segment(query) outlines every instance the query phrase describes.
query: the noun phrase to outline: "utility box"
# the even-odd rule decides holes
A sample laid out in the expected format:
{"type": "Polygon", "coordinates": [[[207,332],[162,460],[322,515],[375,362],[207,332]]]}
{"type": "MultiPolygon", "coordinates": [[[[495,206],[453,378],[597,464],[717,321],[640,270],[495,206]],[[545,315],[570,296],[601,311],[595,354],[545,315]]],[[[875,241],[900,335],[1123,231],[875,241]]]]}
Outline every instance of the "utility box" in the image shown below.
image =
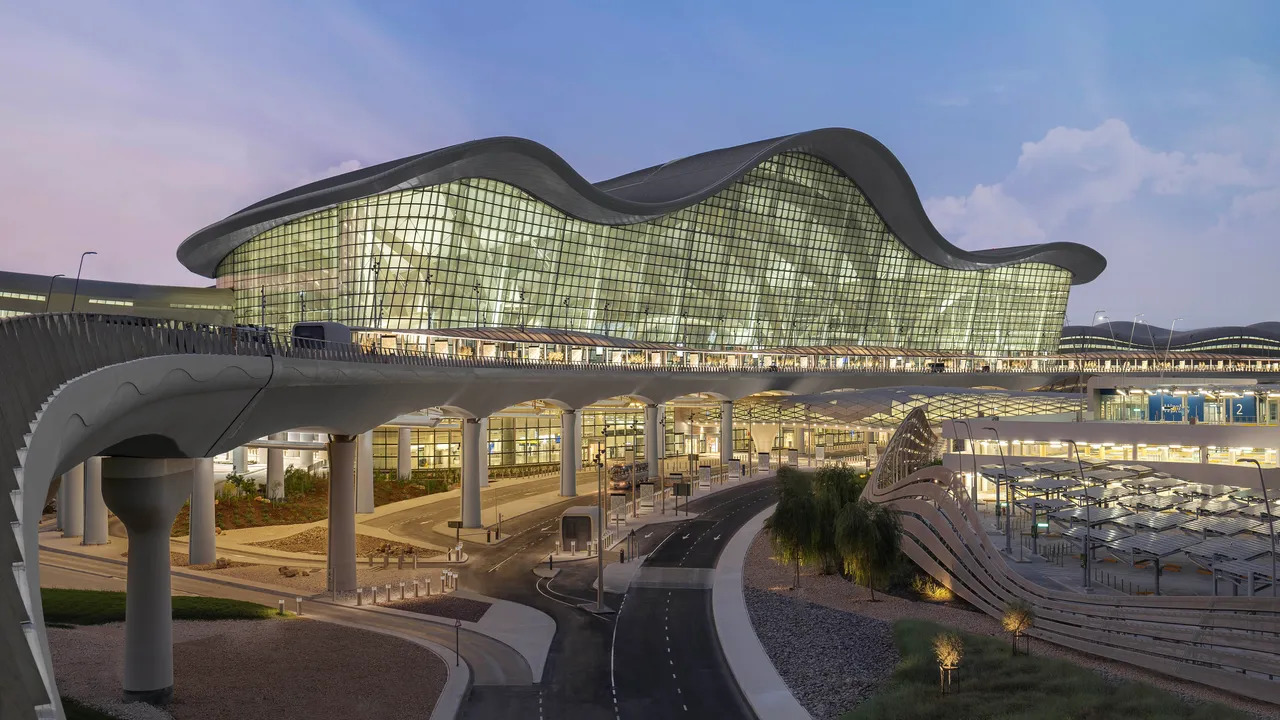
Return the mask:
{"type": "Polygon", "coordinates": [[[770,462],[770,453],[766,452],[760,452],[758,455],[758,466],[761,471],[766,472],[771,471],[770,462]]]}
{"type": "Polygon", "coordinates": [[[787,460],[788,464],[792,467],[798,467],[799,463],[798,462],[799,457],[798,450],[793,448],[787,450],[787,460]]]}
{"type": "Polygon", "coordinates": [[[600,509],[597,505],[569,507],[562,514],[560,520],[560,534],[561,548],[563,552],[570,552],[576,547],[577,552],[585,554],[597,538],[597,525],[600,520],[600,509]]]}

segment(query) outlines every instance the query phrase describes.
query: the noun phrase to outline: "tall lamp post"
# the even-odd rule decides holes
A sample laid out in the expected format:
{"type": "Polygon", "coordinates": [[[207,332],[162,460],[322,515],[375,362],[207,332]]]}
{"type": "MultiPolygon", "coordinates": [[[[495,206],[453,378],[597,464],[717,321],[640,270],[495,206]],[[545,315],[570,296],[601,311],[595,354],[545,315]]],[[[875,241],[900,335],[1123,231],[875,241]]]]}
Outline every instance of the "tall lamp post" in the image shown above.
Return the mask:
{"type": "Polygon", "coordinates": [[[1129,344],[1131,348],[1133,344],[1134,335],[1136,327],[1139,322],[1140,318],[1144,317],[1145,313],[1140,313],[1135,315],[1134,319],[1131,325],[1131,331],[1129,339],[1129,344]]]}
{"type": "Polygon", "coordinates": [[[1084,490],[1084,497],[1086,513],[1086,528],[1084,560],[1084,578],[1083,587],[1088,591],[1091,587],[1091,558],[1092,552],[1091,529],[1091,510],[1092,498],[1088,488],[1085,484],[1082,462],[1076,441],[1064,438],[1063,442],[1070,444],[1076,458],[1082,486],[1084,490]]]}
{"type": "MultiPolygon", "coordinates": [[[[1009,476],[1006,458],[1003,452],[1001,441],[997,429],[990,426],[982,428],[991,432],[995,436],[1003,469],[1003,479],[1007,485],[1006,496],[1006,501],[1009,507],[1004,513],[1005,523],[1006,550],[1011,556],[1011,524],[1010,520],[1012,509],[1012,482],[1009,476]]],[[[1000,515],[999,483],[997,483],[996,496],[997,523],[1000,515]]]]}
{"type": "Polygon", "coordinates": [[[75,312],[78,293],[78,285],[80,281],[82,271],[85,258],[91,255],[97,255],[96,251],[86,251],[81,254],[73,292],[73,299],[71,307],[71,312],[75,312]]]}
{"type": "Polygon", "coordinates": [[[55,274],[50,278],[48,290],[46,294],[46,302],[45,313],[48,313],[50,309],[54,282],[59,277],[65,277],[65,274],[55,274]]]}
{"type": "MultiPolygon", "coordinates": [[[[978,509],[978,502],[977,481],[978,471],[976,453],[971,429],[967,421],[963,420],[953,420],[953,429],[956,424],[961,424],[965,426],[971,452],[971,457],[973,465],[972,488],[972,501],[975,511],[978,509]]],[[[962,459],[961,461],[961,471],[962,469],[962,459]]]]}
{"type": "Polygon", "coordinates": [[[1160,378],[1162,378],[1164,373],[1164,364],[1170,363],[1171,344],[1174,331],[1177,322],[1184,319],[1179,317],[1174,319],[1171,323],[1167,339],[1165,356],[1164,357],[1164,362],[1162,362],[1160,378]]]}
{"type": "Polygon", "coordinates": [[[1251,463],[1258,469],[1259,479],[1264,499],[1264,509],[1268,517],[1268,522],[1271,545],[1271,586],[1273,598],[1277,595],[1277,570],[1276,539],[1273,508],[1270,502],[1263,472],[1258,460],[1250,458],[1241,458],[1235,462],[1240,463],[1251,463]]]}

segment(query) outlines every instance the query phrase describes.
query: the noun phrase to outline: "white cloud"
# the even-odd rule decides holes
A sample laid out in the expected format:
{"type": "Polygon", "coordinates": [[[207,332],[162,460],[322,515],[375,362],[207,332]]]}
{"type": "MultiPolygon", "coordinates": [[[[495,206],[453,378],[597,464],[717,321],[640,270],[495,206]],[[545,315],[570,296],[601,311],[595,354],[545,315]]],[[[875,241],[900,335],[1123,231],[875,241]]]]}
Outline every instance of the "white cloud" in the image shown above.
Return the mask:
{"type": "Polygon", "coordinates": [[[1275,220],[1280,220],[1280,176],[1271,158],[1271,145],[1256,136],[1249,152],[1157,150],[1138,141],[1125,121],[1112,118],[1091,129],[1056,127],[1038,141],[1023,143],[1016,165],[998,183],[978,185],[966,195],[926,199],[925,208],[941,232],[958,245],[972,249],[1057,241],[1080,242],[1096,249],[1109,259],[1109,268],[1098,281],[1073,290],[1073,315],[1088,315],[1081,307],[1109,307],[1117,318],[1147,311],[1149,321],[1178,314],[1195,323],[1251,322],[1276,316],[1274,307],[1259,307],[1248,293],[1227,292],[1259,260],[1274,265],[1280,258],[1274,243],[1275,220]]]}

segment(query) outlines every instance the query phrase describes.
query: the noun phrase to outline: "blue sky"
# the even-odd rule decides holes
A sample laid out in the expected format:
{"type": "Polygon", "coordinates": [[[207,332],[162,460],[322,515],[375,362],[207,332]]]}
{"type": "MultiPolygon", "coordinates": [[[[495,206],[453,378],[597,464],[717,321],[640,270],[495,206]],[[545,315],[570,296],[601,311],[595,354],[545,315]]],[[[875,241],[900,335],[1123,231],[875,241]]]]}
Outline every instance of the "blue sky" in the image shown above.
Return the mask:
{"type": "Polygon", "coordinates": [[[519,135],[545,143],[593,181],[699,151],[822,126],[851,126],[878,137],[904,162],[935,224],[953,243],[972,249],[1058,240],[1084,242],[1106,254],[1111,265],[1099,280],[1074,290],[1068,317],[1080,323],[1104,307],[1115,320],[1141,313],[1153,324],[1247,323],[1280,318],[1270,278],[1280,262],[1280,39],[1280,3],[1226,2],[595,3],[76,2],[0,5],[0,229],[7,270],[71,273],[81,249],[98,250],[85,274],[106,279],[203,285],[176,262],[172,250],[189,233],[271,193],[336,172],[482,136],[519,135]]]}

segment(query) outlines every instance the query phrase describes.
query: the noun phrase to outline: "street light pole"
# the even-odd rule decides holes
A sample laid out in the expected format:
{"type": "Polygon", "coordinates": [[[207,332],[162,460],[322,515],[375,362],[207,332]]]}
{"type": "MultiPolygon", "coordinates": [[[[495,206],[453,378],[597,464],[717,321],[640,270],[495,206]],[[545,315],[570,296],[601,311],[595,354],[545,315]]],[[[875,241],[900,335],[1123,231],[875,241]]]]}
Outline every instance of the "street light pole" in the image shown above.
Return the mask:
{"type": "Polygon", "coordinates": [[[1134,333],[1137,325],[1140,318],[1144,317],[1145,313],[1140,313],[1135,316],[1133,322],[1131,325],[1131,332],[1129,340],[1129,344],[1132,348],[1133,343],[1134,333]]]}
{"type": "Polygon", "coordinates": [[[1088,488],[1085,484],[1082,462],[1076,441],[1069,439],[1062,440],[1071,445],[1076,458],[1082,486],[1084,490],[1084,497],[1086,513],[1086,530],[1084,558],[1084,580],[1083,587],[1088,591],[1091,587],[1091,557],[1092,553],[1091,530],[1091,509],[1092,499],[1088,488]]]}
{"type": "Polygon", "coordinates": [[[1274,522],[1274,513],[1270,501],[1261,465],[1256,459],[1248,458],[1237,459],[1237,463],[1252,463],[1258,470],[1260,484],[1264,499],[1264,509],[1268,517],[1268,523],[1271,542],[1271,562],[1272,570],[1271,585],[1273,598],[1277,595],[1277,573],[1276,538],[1274,522]]]}
{"type": "MultiPolygon", "coordinates": [[[[996,439],[1004,474],[1003,479],[1007,485],[1006,492],[1006,502],[1008,506],[1004,514],[1005,520],[1006,552],[1011,555],[1011,525],[1010,520],[1012,509],[1012,481],[1009,476],[1006,458],[1003,451],[997,428],[989,427],[982,428],[993,433],[996,439]]],[[[1000,514],[999,495],[999,483],[997,483],[997,495],[996,506],[998,519],[1000,514]]]]}
{"type": "MultiPolygon", "coordinates": [[[[970,448],[973,467],[973,473],[971,486],[972,490],[972,502],[976,512],[978,508],[978,500],[977,481],[978,471],[976,453],[971,429],[967,421],[963,420],[953,420],[953,427],[958,424],[963,424],[966,428],[970,448]]],[[[960,466],[962,471],[962,458],[960,466]]],[[[961,453],[961,459],[964,454],[961,453]]]]}
{"type": "Polygon", "coordinates": [[[78,284],[79,284],[84,261],[87,256],[98,254],[94,251],[85,251],[81,255],[73,293],[73,299],[71,307],[71,312],[75,312],[78,293],[78,284]]]}
{"type": "Polygon", "coordinates": [[[59,277],[65,277],[65,274],[55,274],[50,279],[48,290],[46,294],[46,300],[45,313],[48,313],[50,309],[54,282],[59,277]]]}
{"type": "Polygon", "coordinates": [[[1160,377],[1163,378],[1164,370],[1164,364],[1170,361],[1171,346],[1172,338],[1177,321],[1184,319],[1182,318],[1175,318],[1172,322],[1170,327],[1166,345],[1166,351],[1163,364],[1162,364],[1160,377]]]}

